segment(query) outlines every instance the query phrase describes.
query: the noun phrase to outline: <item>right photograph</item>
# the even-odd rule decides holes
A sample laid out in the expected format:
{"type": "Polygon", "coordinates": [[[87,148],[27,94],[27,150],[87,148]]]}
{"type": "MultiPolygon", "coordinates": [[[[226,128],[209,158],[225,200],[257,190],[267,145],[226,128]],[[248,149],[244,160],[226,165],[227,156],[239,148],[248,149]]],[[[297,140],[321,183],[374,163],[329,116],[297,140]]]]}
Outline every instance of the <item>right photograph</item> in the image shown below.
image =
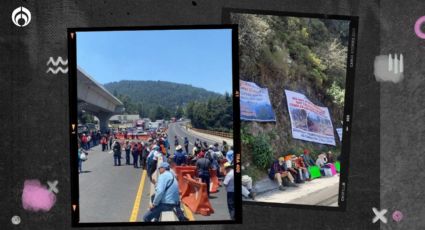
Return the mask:
{"type": "Polygon", "coordinates": [[[349,126],[352,104],[357,19],[346,16],[335,16],[292,14],[285,14],[278,12],[272,12],[226,9],[225,20],[238,25],[239,47],[240,103],[242,157],[241,161],[243,201],[267,204],[290,204],[331,207],[345,207],[345,195],[349,149],[349,126]]]}

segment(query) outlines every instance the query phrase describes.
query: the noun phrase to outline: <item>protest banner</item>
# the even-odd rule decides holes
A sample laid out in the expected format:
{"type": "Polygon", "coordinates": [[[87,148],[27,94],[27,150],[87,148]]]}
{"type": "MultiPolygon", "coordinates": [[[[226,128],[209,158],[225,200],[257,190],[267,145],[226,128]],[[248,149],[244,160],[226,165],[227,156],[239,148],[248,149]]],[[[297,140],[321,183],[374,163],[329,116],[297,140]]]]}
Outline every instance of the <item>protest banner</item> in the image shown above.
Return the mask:
{"type": "Polygon", "coordinates": [[[332,145],[336,146],[333,127],[329,111],[327,107],[321,107],[314,104],[303,94],[287,90],[285,90],[287,101],[288,109],[290,117],[292,130],[292,138],[318,143],[332,145]]]}
{"type": "Polygon", "coordinates": [[[269,96],[267,88],[262,88],[254,83],[240,80],[240,119],[247,121],[270,122],[275,122],[276,120],[274,112],[270,102],[269,96]]]}

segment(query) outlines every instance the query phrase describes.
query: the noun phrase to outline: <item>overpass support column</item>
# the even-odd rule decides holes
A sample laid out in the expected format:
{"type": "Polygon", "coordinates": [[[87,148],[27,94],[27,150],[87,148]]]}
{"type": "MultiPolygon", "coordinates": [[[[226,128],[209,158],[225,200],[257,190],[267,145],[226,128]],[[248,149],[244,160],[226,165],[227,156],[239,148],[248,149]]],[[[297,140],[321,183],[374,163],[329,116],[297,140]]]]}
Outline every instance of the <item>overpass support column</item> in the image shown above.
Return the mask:
{"type": "Polygon", "coordinates": [[[108,113],[100,112],[102,113],[97,113],[96,116],[98,117],[99,121],[99,127],[101,132],[104,133],[108,130],[109,119],[111,118],[113,114],[112,113],[108,113]]]}

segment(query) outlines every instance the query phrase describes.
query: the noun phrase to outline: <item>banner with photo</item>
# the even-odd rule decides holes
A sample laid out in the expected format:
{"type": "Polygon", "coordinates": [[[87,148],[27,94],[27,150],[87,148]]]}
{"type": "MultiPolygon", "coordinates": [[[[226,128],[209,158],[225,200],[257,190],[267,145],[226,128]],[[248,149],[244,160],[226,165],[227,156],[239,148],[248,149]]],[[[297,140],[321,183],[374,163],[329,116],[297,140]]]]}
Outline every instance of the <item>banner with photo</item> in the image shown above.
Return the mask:
{"type": "Polygon", "coordinates": [[[332,145],[336,145],[335,141],[333,125],[332,124],[329,111],[327,107],[321,107],[314,104],[303,94],[287,90],[285,90],[290,117],[292,130],[292,138],[318,143],[332,145]]]}
{"type": "Polygon", "coordinates": [[[252,82],[244,81],[240,80],[240,119],[247,121],[270,122],[275,122],[276,120],[274,112],[270,102],[268,90],[267,88],[262,88],[252,82]]]}

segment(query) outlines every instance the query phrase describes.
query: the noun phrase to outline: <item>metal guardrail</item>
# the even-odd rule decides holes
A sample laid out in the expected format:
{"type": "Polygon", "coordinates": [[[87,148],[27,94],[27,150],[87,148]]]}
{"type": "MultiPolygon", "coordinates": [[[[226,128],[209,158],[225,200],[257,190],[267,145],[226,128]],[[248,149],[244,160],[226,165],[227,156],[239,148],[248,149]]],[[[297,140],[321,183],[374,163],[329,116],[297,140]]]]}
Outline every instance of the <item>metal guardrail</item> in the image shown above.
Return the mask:
{"type": "Polygon", "coordinates": [[[195,131],[211,135],[218,136],[230,139],[233,139],[233,133],[229,133],[214,131],[199,129],[191,127],[188,128],[195,130],[193,131],[195,131]]]}

